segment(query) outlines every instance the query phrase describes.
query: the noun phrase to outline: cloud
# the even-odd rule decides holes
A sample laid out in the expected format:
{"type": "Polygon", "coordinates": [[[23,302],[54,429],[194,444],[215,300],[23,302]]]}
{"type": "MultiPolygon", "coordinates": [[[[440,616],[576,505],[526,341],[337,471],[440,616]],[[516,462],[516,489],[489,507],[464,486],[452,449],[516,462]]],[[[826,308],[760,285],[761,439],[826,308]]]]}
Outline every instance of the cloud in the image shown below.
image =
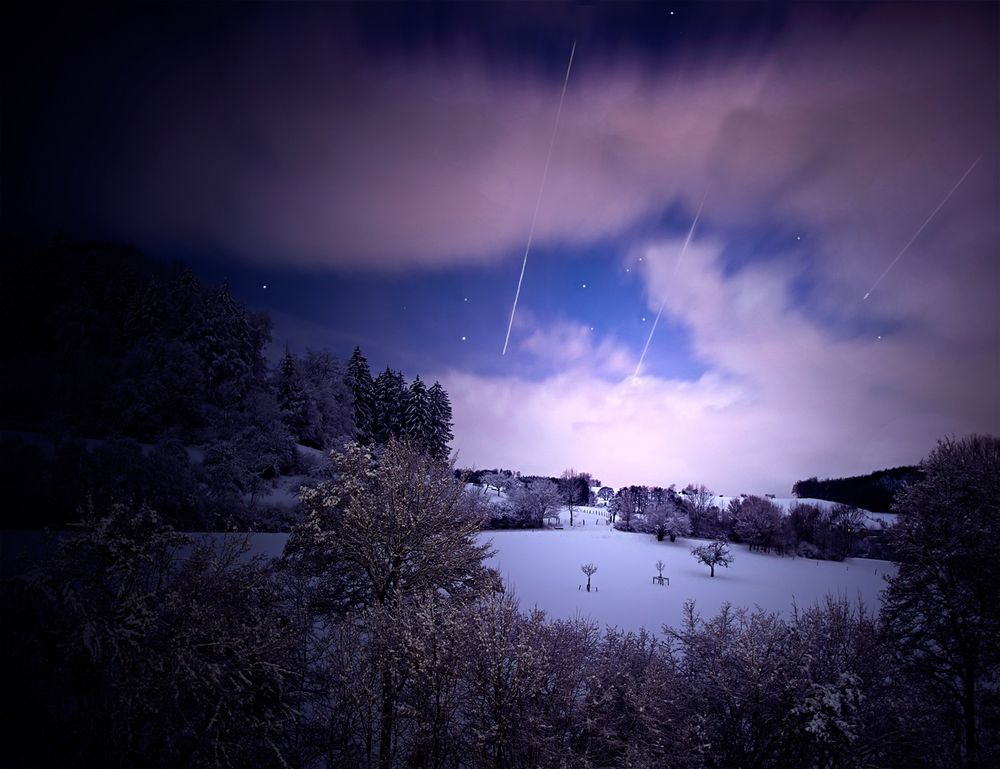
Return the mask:
{"type": "Polygon", "coordinates": [[[439,377],[453,396],[460,464],[513,467],[530,473],[557,474],[566,466],[589,469],[607,483],[683,484],[703,481],[719,491],[788,493],[793,482],[804,477],[849,475],[919,461],[941,435],[1000,429],[1000,414],[994,394],[982,383],[997,380],[1000,369],[994,351],[984,348],[954,356],[916,333],[846,338],[808,317],[792,301],[795,275],[777,265],[756,265],[728,275],[723,268],[721,243],[708,238],[693,242],[682,266],[674,270],[680,241],[652,242],[643,251],[643,273],[648,285],[651,305],[664,301],[664,312],[690,328],[696,353],[710,371],[693,383],[646,376],[610,382],[579,368],[538,382],[453,371],[439,377]]]}
{"type": "MultiPolygon", "coordinates": [[[[638,60],[614,59],[579,47],[536,231],[536,243],[583,244],[616,235],[677,201],[692,208],[707,189],[706,223],[737,226],[769,218],[807,228],[827,251],[828,276],[860,295],[973,158],[984,152],[984,173],[973,174],[953,208],[964,208],[964,224],[976,223],[980,241],[996,243],[997,228],[981,226],[997,199],[996,166],[995,34],[960,11],[931,13],[887,7],[863,13],[850,29],[817,35],[822,19],[790,24],[779,39],[749,54],[698,48],[655,71],[638,60]]],[[[326,29],[302,37],[299,52],[259,50],[245,40],[244,53],[211,63],[218,75],[207,79],[201,66],[180,72],[172,88],[156,90],[111,161],[94,202],[138,240],[213,247],[238,257],[306,266],[400,271],[496,261],[524,247],[562,82],[466,53],[447,68],[428,58],[370,60],[326,29]]],[[[934,232],[907,257],[913,262],[928,250],[934,232]]]]}
{"type": "Polygon", "coordinates": [[[519,327],[529,326],[530,330],[518,346],[541,360],[549,362],[561,368],[585,368],[596,369],[609,375],[623,375],[635,369],[635,359],[627,348],[617,340],[610,337],[601,337],[588,326],[564,320],[538,326],[534,319],[526,312],[527,317],[519,320],[519,327]]]}

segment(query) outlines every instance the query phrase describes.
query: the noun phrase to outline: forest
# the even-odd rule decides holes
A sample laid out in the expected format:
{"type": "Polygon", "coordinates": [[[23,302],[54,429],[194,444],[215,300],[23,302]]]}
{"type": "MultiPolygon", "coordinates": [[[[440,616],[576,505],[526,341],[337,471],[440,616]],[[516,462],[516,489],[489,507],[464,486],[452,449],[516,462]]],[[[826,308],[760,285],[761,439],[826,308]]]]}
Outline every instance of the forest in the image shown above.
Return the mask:
{"type": "Polygon", "coordinates": [[[819,480],[815,477],[797,481],[793,486],[792,491],[797,497],[827,500],[872,511],[890,511],[896,492],[906,484],[920,479],[922,475],[921,468],[914,466],[902,466],[878,471],[866,475],[841,478],[819,480]]]}
{"type": "Polygon", "coordinates": [[[0,265],[0,301],[7,331],[0,344],[0,480],[8,491],[4,527],[32,528],[76,522],[87,499],[101,509],[118,498],[149,505],[170,525],[188,531],[285,530],[300,516],[297,509],[277,509],[260,502],[280,477],[324,473],[327,454],[353,440],[373,447],[401,437],[439,457],[447,455],[452,423],[450,398],[438,382],[428,386],[416,375],[408,384],[402,373],[388,367],[374,378],[360,348],[344,363],[328,350],[287,351],[275,364],[263,354],[272,334],[269,315],[250,311],[233,297],[228,285],[203,285],[189,268],[155,262],[134,249],[108,242],[54,243],[41,249],[8,239],[0,265]]]}

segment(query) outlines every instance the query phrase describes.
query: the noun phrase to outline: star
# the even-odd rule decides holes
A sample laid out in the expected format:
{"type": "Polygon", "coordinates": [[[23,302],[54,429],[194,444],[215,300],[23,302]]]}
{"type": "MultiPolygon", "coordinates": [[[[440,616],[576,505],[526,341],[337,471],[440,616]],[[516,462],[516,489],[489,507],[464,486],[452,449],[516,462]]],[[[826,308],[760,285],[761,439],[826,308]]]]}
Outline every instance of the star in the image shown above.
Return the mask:
{"type": "Polygon", "coordinates": [[[582,288],[586,289],[587,288],[587,284],[585,282],[583,285],[582,283],[582,288]]]}
{"type": "Polygon", "coordinates": [[[626,268],[626,272],[630,272],[630,268],[626,268]]]}
{"type": "Polygon", "coordinates": [[[263,284],[262,287],[263,289],[267,289],[267,284],[263,284]]]}
{"type": "Polygon", "coordinates": [[[799,242],[801,240],[801,236],[796,236],[796,238],[799,242]]]}
{"type": "Polygon", "coordinates": [[[468,303],[469,299],[467,297],[462,300],[466,303],[468,303]]]}
{"type": "Polygon", "coordinates": [[[462,336],[461,339],[461,341],[465,342],[467,338],[466,336],[462,336]]]}
{"type": "Polygon", "coordinates": [[[646,320],[647,320],[645,316],[642,317],[642,322],[646,322],[646,320]]]}

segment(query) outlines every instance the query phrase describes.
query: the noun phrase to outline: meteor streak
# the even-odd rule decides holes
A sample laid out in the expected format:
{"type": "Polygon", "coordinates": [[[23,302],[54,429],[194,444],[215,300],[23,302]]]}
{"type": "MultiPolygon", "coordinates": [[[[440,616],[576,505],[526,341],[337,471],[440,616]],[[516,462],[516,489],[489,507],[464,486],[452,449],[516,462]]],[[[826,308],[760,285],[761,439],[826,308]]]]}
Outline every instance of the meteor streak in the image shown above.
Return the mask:
{"type": "MultiPolygon", "coordinates": [[[[703,206],[707,195],[707,191],[702,199],[693,221],[686,239],[674,267],[672,275],[676,275],[677,270],[691,240],[703,206]]],[[[665,302],[665,298],[661,303],[642,352],[633,376],[637,378],[660,317],[665,302]]]]}
{"type": "Polygon", "coordinates": [[[553,130],[535,205],[522,265],[503,348],[502,355],[506,354],[519,296],[525,271],[528,256],[533,238],[534,231],[546,181],[554,144],[556,138],[564,100],[575,52],[576,42],[574,39],[565,76],[553,130]]]}
{"type": "Polygon", "coordinates": [[[870,295],[888,273],[904,254],[925,228],[972,171],[981,159],[981,155],[972,164],[953,187],[935,208],[916,232],[886,268],[863,297],[863,301],[868,299],[870,295]]]}

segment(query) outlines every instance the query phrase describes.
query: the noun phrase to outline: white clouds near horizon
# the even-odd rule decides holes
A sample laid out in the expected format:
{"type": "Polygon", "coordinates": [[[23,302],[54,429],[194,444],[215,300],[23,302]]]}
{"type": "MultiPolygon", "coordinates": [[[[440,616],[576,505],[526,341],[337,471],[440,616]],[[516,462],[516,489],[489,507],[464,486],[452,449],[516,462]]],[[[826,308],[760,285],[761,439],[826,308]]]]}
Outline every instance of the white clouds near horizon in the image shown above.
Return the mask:
{"type": "Polygon", "coordinates": [[[452,395],[456,421],[456,441],[462,466],[514,467],[528,473],[557,474],[566,467],[584,468],[612,485],[703,482],[722,492],[787,493],[795,480],[814,475],[836,477],[919,461],[942,435],[1000,429],[1000,409],[982,385],[983,377],[997,377],[997,362],[987,351],[951,358],[915,333],[845,336],[807,317],[791,300],[795,273],[782,264],[756,265],[726,275],[719,242],[696,238],[681,269],[673,271],[679,241],[656,242],[644,248],[642,262],[651,308],[664,300],[664,311],[689,328],[695,353],[709,368],[697,381],[641,376],[610,381],[600,372],[601,358],[580,329],[566,328],[527,337],[536,352],[566,340],[567,369],[542,381],[450,371],[439,376],[452,395]]]}

